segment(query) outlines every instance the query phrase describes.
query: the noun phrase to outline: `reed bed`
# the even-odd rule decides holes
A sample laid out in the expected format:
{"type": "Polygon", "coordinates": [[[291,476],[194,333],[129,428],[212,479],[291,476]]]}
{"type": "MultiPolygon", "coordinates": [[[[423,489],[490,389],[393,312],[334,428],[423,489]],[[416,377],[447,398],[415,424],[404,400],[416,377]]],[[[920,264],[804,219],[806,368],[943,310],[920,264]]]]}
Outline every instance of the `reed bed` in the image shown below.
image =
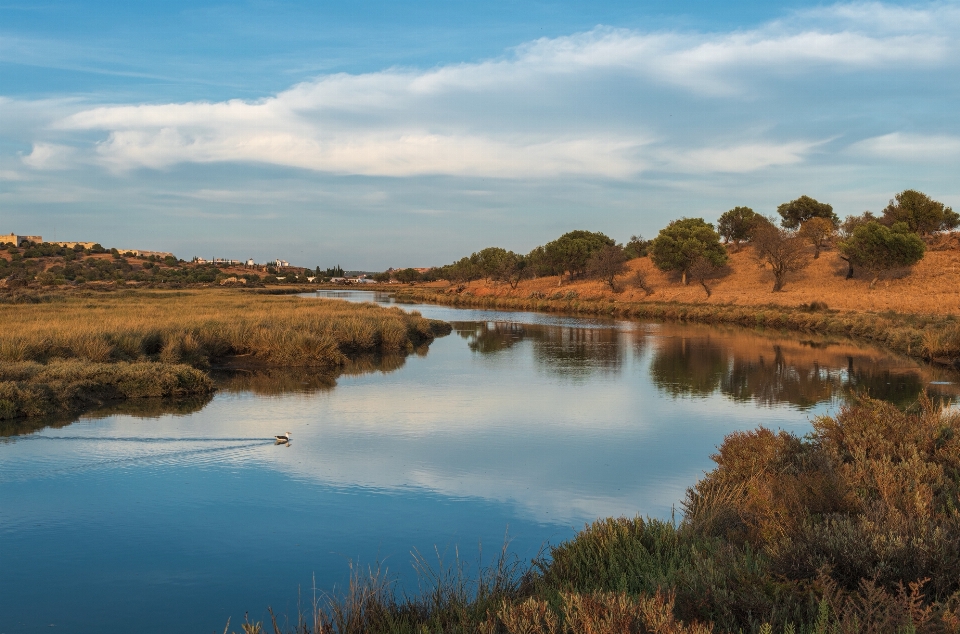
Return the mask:
{"type": "Polygon", "coordinates": [[[147,291],[47,296],[35,302],[0,303],[0,418],[44,415],[54,411],[115,398],[137,398],[206,393],[213,387],[203,373],[187,373],[192,368],[204,370],[226,361],[254,366],[311,368],[318,372],[360,371],[354,359],[365,356],[393,358],[420,350],[437,336],[450,332],[450,325],[392,308],[338,301],[252,294],[227,290],[208,290],[180,292],[147,291]]]}
{"type": "Polygon", "coordinates": [[[0,420],[27,417],[47,416],[98,405],[110,400],[173,397],[211,393],[214,385],[205,373],[187,365],[181,364],[142,362],[94,363],[83,360],[52,360],[45,364],[29,361],[0,363],[0,420]]]}
{"type": "MultiPolygon", "coordinates": [[[[887,403],[864,398],[831,417],[819,417],[807,438],[763,429],[728,435],[714,459],[718,466],[687,492],[680,522],[622,518],[599,519],[571,540],[553,547],[527,567],[502,554],[498,562],[471,578],[459,566],[421,569],[422,592],[412,597],[397,593],[382,569],[354,574],[348,588],[317,599],[293,630],[301,634],[377,634],[389,632],[473,632],[484,634],[748,633],[753,634],[940,634],[960,632],[960,414],[923,398],[906,412],[887,403]]],[[[246,623],[245,632],[263,632],[263,623],[246,623]]],[[[285,631],[274,622],[267,625],[277,634],[285,631]]]]}
{"type": "Polygon", "coordinates": [[[449,330],[448,325],[394,308],[384,308],[371,304],[351,304],[340,301],[250,294],[241,292],[204,290],[183,292],[134,292],[100,295],[69,295],[58,301],[39,304],[0,304],[0,323],[4,324],[0,340],[0,361],[41,361],[59,358],[74,358],[97,362],[148,360],[203,366],[224,358],[244,355],[259,364],[334,368],[346,364],[350,355],[365,353],[405,353],[449,330]]]}

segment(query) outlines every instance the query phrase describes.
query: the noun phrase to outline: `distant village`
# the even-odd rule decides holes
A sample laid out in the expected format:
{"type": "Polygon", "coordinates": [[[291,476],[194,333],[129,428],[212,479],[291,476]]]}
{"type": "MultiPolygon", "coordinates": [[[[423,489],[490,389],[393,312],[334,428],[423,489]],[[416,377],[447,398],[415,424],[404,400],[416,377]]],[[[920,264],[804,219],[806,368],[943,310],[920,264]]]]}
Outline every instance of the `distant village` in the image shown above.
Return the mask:
{"type": "MultiPolygon", "coordinates": [[[[189,262],[198,265],[210,265],[227,270],[233,269],[221,283],[246,283],[237,269],[264,272],[282,282],[288,277],[313,283],[320,281],[345,285],[358,285],[393,282],[394,274],[402,269],[389,268],[385,272],[353,271],[345,271],[338,266],[324,270],[293,266],[286,260],[278,258],[259,263],[252,258],[243,260],[221,257],[207,258],[195,255],[189,262]]],[[[77,249],[97,251],[104,248],[100,243],[80,241],[54,241],[45,243],[41,235],[21,235],[14,233],[0,234],[0,244],[8,244],[18,248],[32,244],[49,244],[71,249],[77,249]]],[[[174,253],[139,249],[126,249],[120,248],[115,250],[118,254],[144,258],[154,257],[160,260],[171,258],[177,259],[174,253]]],[[[415,268],[414,270],[421,274],[431,269],[428,268],[415,268]]]]}

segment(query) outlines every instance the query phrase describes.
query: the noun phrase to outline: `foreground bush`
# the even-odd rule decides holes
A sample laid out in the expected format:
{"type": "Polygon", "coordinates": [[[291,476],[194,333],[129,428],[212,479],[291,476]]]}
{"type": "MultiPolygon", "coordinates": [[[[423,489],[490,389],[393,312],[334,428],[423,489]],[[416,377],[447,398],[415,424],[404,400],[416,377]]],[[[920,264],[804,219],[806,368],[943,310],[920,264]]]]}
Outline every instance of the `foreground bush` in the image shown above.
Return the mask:
{"type": "MultiPolygon", "coordinates": [[[[817,633],[960,633],[960,415],[922,398],[912,411],[904,412],[887,403],[865,398],[834,416],[817,418],[812,434],[803,438],[762,428],[728,435],[714,459],[718,466],[687,492],[682,522],[619,518],[597,521],[568,542],[555,546],[529,570],[498,563],[472,587],[459,576],[428,575],[433,583],[423,597],[398,598],[381,577],[365,582],[355,577],[348,591],[314,606],[313,629],[319,632],[481,632],[485,634],[675,633],[688,632],[817,633]]],[[[298,631],[311,632],[304,619],[298,631]]]]}

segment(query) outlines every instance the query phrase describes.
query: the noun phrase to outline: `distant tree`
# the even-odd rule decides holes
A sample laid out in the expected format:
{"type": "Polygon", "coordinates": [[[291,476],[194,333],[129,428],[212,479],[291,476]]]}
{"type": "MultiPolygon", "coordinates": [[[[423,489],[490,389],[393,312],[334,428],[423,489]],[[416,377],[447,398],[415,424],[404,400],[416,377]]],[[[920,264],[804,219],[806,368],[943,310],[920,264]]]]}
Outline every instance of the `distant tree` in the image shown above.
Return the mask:
{"type": "Polygon", "coordinates": [[[511,251],[508,251],[500,273],[501,278],[508,282],[513,289],[516,289],[519,283],[530,274],[527,258],[525,256],[517,254],[511,251]]]}
{"type": "Polygon", "coordinates": [[[905,223],[910,230],[922,236],[936,231],[951,230],[960,225],[960,215],[942,203],[932,199],[924,193],[914,190],[905,190],[896,195],[884,210],[881,222],[886,225],[891,226],[897,223],[905,223]]]}
{"type": "Polygon", "coordinates": [[[441,278],[446,279],[454,283],[462,283],[483,277],[478,268],[472,261],[470,257],[465,257],[449,265],[442,267],[439,274],[441,278]]]}
{"type": "Polygon", "coordinates": [[[498,280],[502,278],[502,272],[505,268],[507,259],[509,258],[508,251],[499,247],[489,247],[471,255],[470,260],[485,279],[489,280],[493,279],[498,280]]]}
{"type": "Polygon", "coordinates": [[[634,273],[628,280],[628,284],[639,288],[645,292],[647,296],[653,294],[654,290],[645,274],[641,269],[637,269],[634,273]]]}
{"type": "Polygon", "coordinates": [[[827,246],[837,231],[837,227],[831,220],[821,217],[814,217],[802,223],[797,235],[802,239],[814,247],[814,259],[818,259],[822,249],[827,246]]]}
{"type": "Polygon", "coordinates": [[[421,273],[412,268],[406,268],[395,272],[395,276],[398,281],[402,283],[413,283],[421,280],[421,273]]]}
{"type": "Polygon", "coordinates": [[[809,258],[803,239],[796,233],[776,226],[770,222],[758,223],[751,236],[751,242],[754,248],[754,255],[762,264],[770,266],[774,276],[773,292],[781,291],[785,283],[788,274],[800,271],[809,264],[809,258]]]}
{"type": "Polygon", "coordinates": [[[699,283],[705,291],[708,298],[713,294],[706,281],[716,276],[720,273],[722,267],[703,256],[698,256],[691,264],[688,272],[688,276],[699,283]]]}
{"type": "Polygon", "coordinates": [[[911,266],[924,258],[925,246],[923,240],[911,230],[907,223],[896,223],[891,228],[876,222],[870,222],[859,226],[855,229],[852,236],[840,243],[839,248],[852,265],[857,265],[871,272],[873,276],[870,285],[871,290],[882,273],[893,269],[911,266]]]}
{"type": "MultiPolygon", "coordinates": [[[[848,215],[840,225],[838,230],[838,234],[841,240],[847,240],[852,236],[857,227],[872,222],[877,222],[879,219],[869,211],[865,211],[860,215],[848,215]]],[[[854,277],[854,265],[850,258],[841,252],[839,257],[848,263],[848,270],[845,278],[850,279],[854,277]]]]}
{"type": "MultiPolygon", "coordinates": [[[[336,277],[344,277],[344,270],[339,264],[335,266],[326,269],[325,273],[325,277],[331,278],[336,277]]],[[[272,267],[268,267],[268,271],[269,269],[272,267]]]]}
{"type": "Polygon", "coordinates": [[[577,230],[566,233],[556,240],[544,245],[544,254],[546,261],[550,263],[555,273],[562,278],[563,272],[568,272],[571,280],[577,276],[586,273],[587,263],[591,256],[605,246],[615,244],[614,240],[601,233],[582,230],[577,230]]]}
{"type": "Polygon", "coordinates": [[[587,270],[590,275],[601,279],[615,292],[618,288],[615,278],[626,271],[627,256],[623,247],[615,245],[605,245],[591,256],[587,264],[587,270]]]}
{"type": "Polygon", "coordinates": [[[834,212],[831,205],[819,202],[812,198],[803,195],[793,201],[779,205],[777,211],[782,218],[781,225],[788,229],[796,229],[804,222],[814,217],[826,218],[832,221],[835,225],[839,224],[839,219],[834,212]]]}
{"type": "Polygon", "coordinates": [[[534,277],[543,277],[557,274],[555,271],[556,265],[547,257],[545,246],[538,246],[525,256],[526,263],[526,267],[528,274],[534,277]]]}
{"type": "Polygon", "coordinates": [[[381,283],[385,283],[390,281],[390,273],[386,272],[379,272],[381,273],[376,273],[372,276],[375,281],[381,283]]]}
{"type": "Polygon", "coordinates": [[[642,235],[633,235],[624,247],[624,254],[630,259],[643,257],[647,257],[649,250],[652,241],[644,239],[642,235]]]}
{"type": "Polygon", "coordinates": [[[726,244],[733,243],[736,250],[739,250],[741,241],[749,240],[750,234],[757,221],[761,217],[748,207],[738,206],[722,214],[718,220],[717,229],[726,244]]]}
{"type": "Polygon", "coordinates": [[[711,224],[707,223],[701,218],[684,218],[672,222],[660,232],[652,244],[651,255],[653,262],[660,270],[680,272],[682,284],[687,285],[689,269],[699,257],[705,258],[719,268],[727,262],[727,253],[720,241],[720,237],[711,224]]]}

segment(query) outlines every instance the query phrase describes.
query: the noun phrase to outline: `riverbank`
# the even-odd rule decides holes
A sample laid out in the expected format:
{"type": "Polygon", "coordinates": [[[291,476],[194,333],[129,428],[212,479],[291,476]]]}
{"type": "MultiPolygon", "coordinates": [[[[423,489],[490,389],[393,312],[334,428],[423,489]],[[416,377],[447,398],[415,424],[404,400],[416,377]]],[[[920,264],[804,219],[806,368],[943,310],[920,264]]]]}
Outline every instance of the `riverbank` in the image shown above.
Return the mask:
{"type": "Polygon", "coordinates": [[[576,290],[563,290],[548,296],[523,297],[452,291],[438,287],[407,287],[396,291],[396,297],[399,302],[428,303],[464,307],[547,312],[708,324],[730,324],[753,328],[765,328],[846,337],[873,343],[905,355],[944,365],[960,368],[960,320],[954,315],[929,315],[887,312],[883,313],[833,310],[817,304],[790,307],[781,305],[736,305],[650,301],[630,301],[615,299],[615,295],[581,297],[576,290]]]}
{"type": "Polygon", "coordinates": [[[209,289],[190,291],[122,291],[107,293],[46,294],[32,302],[0,303],[0,323],[5,324],[0,337],[0,419],[24,416],[41,416],[59,411],[80,409],[106,400],[203,394],[214,389],[205,372],[215,366],[272,367],[304,367],[320,372],[337,371],[359,355],[404,355],[430,343],[437,336],[450,333],[450,325],[392,308],[289,296],[257,295],[228,289],[209,289]]]}
{"type": "Polygon", "coordinates": [[[329,594],[313,603],[312,613],[299,615],[297,632],[361,633],[439,631],[476,632],[485,634],[684,633],[944,633],[960,631],[960,521],[955,505],[960,487],[960,415],[922,398],[908,413],[882,401],[863,399],[832,416],[817,418],[808,437],[760,429],[728,435],[714,458],[717,466],[686,492],[681,522],[620,518],[599,520],[528,565],[508,556],[506,545],[499,559],[473,577],[459,565],[437,570],[418,557],[413,563],[421,573],[421,594],[411,596],[398,593],[378,568],[366,576],[357,575],[343,592],[329,594]]]}

